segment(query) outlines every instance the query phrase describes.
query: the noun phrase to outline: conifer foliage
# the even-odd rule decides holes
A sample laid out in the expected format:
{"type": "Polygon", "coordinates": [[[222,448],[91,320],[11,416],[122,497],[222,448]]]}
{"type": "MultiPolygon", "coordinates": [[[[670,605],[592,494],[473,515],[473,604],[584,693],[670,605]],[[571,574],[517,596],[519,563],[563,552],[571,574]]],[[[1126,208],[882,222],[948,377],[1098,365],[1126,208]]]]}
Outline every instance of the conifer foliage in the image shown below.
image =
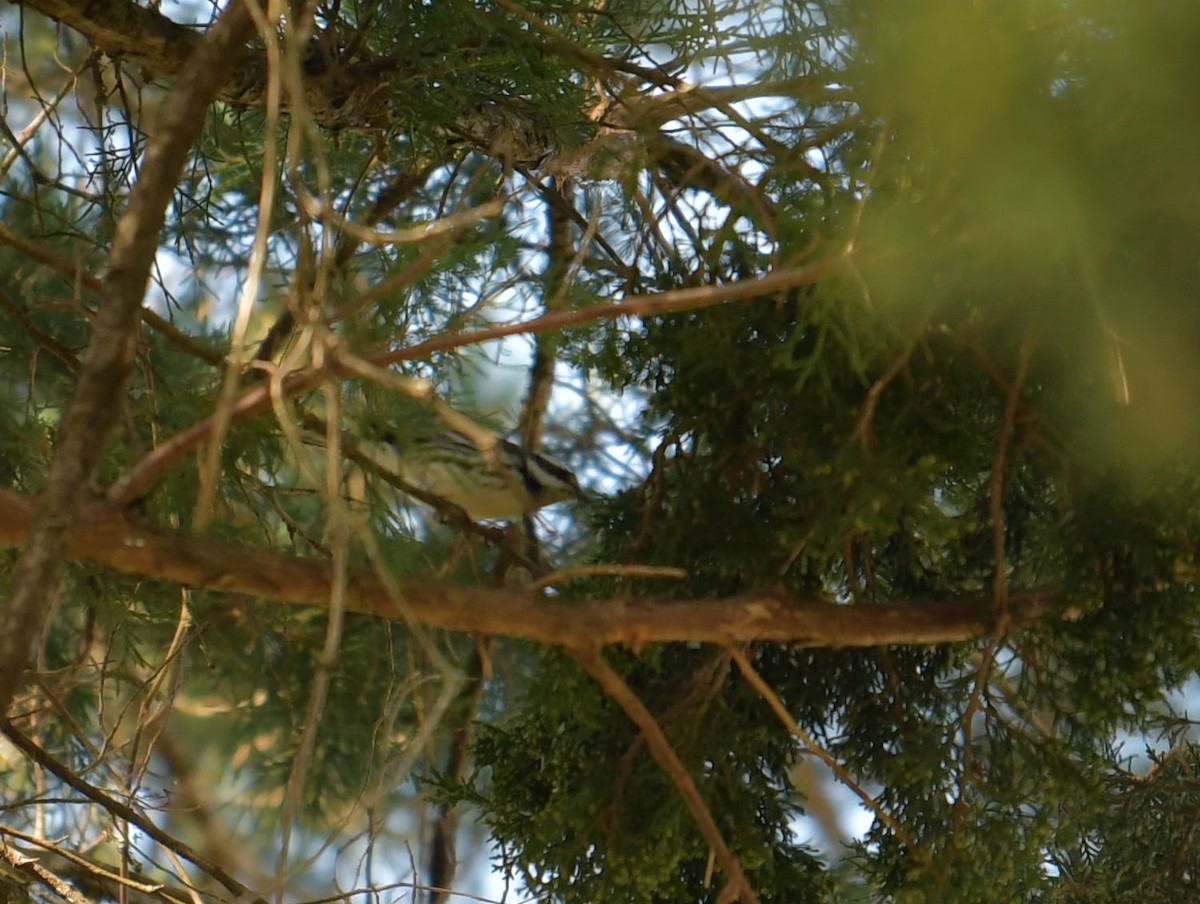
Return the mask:
{"type": "Polygon", "coordinates": [[[147,3],[136,0],[16,0],[4,10],[0,208],[0,749],[0,884],[8,901],[457,900],[459,894],[564,902],[1098,902],[1200,899],[1194,702],[1199,664],[1200,212],[1199,13],[1187,4],[1068,0],[1004,3],[745,0],[481,0],[147,3]],[[485,473],[501,436],[573,469],[586,492],[514,523],[482,522],[377,470],[355,450],[372,440],[416,456],[445,428],[476,444],[485,473]]]}

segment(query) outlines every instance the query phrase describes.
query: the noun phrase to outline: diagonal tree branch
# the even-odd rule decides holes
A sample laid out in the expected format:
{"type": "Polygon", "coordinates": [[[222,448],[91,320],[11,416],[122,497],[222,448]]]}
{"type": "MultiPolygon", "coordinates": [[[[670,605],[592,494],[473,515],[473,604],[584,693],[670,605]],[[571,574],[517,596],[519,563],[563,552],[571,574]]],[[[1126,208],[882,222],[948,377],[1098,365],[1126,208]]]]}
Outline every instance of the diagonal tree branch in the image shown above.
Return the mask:
{"type": "Polygon", "coordinates": [[[747,681],[764,699],[780,721],[804,746],[807,752],[817,757],[847,787],[857,795],[865,807],[873,812],[880,821],[890,829],[906,844],[912,846],[914,842],[913,836],[886,810],[868,794],[841,763],[819,744],[791,715],[778,696],[762,677],[744,652],[737,648],[729,648],[729,653],[747,681]]]}
{"type": "Polygon", "coordinates": [[[35,859],[19,853],[16,849],[5,844],[0,847],[0,857],[16,872],[29,874],[34,882],[42,884],[69,904],[89,904],[86,898],[70,885],[71,884],[44,867],[35,859]]]}
{"type": "MultiPolygon", "coordinates": [[[[536,334],[631,316],[644,317],[659,316],[734,302],[773,299],[778,292],[811,284],[843,273],[849,262],[840,256],[802,266],[782,267],[755,279],[747,279],[725,284],[696,286],[631,297],[619,303],[600,303],[581,309],[552,311],[529,320],[461,333],[448,333],[396,350],[388,347],[360,357],[374,366],[382,369],[403,361],[421,360],[437,353],[471,346],[512,335],[536,334]]],[[[210,416],[156,447],[108,490],[107,499],[122,508],[140,499],[169,468],[212,437],[215,418],[210,416]]],[[[292,398],[338,376],[343,362],[331,358],[322,366],[290,373],[283,379],[280,391],[284,398],[292,398]]],[[[238,423],[263,413],[271,408],[270,386],[261,383],[243,393],[228,411],[229,423],[238,423]]]]}
{"type": "Polygon", "coordinates": [[[742,901],[746,904],[757,904],[758,897],[743,874],[739,858],[727,846],[711,813],[700,794],[693,778],[675,752],[658,722],[637,695],[606,661],[596,647],[569,648],[570,654],[623,710],[640,731],[653,758],[671,779],[717,860],[727,877],[727,884],[718,897],[718,902],[742,901]]]}
{"type": "MultiPolygon", "coordinates": [[[[752,127],[731,108],[732,103],[756,97],[790,97],[807,105],[850,102],[849,92],[813,77],[781,79],[748,86],[700,88],[655,67],[646,67],[590,50],[550,26],[521,5],[505,0],[496,0],[503,11],[526,25],[519,31],[531,55],[554,54],[593,77],[651,86],[654,93],[624,92],[618,104],[608,103],[602,122],[593,120],[593,139],[576,148],[558,147],[542,115],[507,98],[481,109],[463,109],[448,133],[465,139],[479,149],[507,162],[562,175],[582,175],[596,163],[608,168],[598,151],[637,133],[665,140],[658,128],[671,119],[716,108],[744,128],[752,127]]],[[[337,23],[312,39],[303,60],[303,106],[317,124],[330,129],[392,129],[412,117],[411,103],[394,86],[427,80],[442,65],[436,52],[424,59],[419,47],[370,52],[360,43],[349,53],[335,52],[337,23]]],[[[136,66],[158,79],[178,80],[182,65],[202,39],[202,33],[133,0],[14,0],[80,33],[105,54],[136,66]]],[[[229,64],[230,76],[217,98],[233,105],[264,109],[267,104],[267,59],[261,48],[244,48],[229,64]]],[[[736,201],[745,180],[693,148],[684,184],[703,189],[716,185],[736,201]]],[[[494,28],[498,11],[477,11],[476,16],[486,28],[494,28]]],[[[759,140],[770,145],[770,139],[753,129],[759,140]]],[[[285,96],[283,110],[294,106],[285,96]]]]}
{"type": "MultiPolygon", "coordinates": [[[[53,270],[73,285],[77,284],[83,288],[102,297],[106,296],[108,292],[105,282],[92,274],[81,269],[74,263],[61,257],[42,245],[12,231],[0,224],[0,243],[10,246],[25,256],[53,270]]],[[[162,335],[165,340],[186,353],[214,365],[220,365],[224,360],[224,355],[204,345],[149,308],[141,307],[140,315],[145,324],[162,335]]]]}
{"type": "MultiPolygon", "coordinates": [[[[674,600],[623,598],[588,602],[550,599],[536,592],[460,586],[422,578],[405,578],[398,601],[371,571],[351,571],[346,584],[345,610],[395,620],[410,619],[435,628],[521,638],[563,647],[691,641],[728,645],[760,640],[833,648],[909,644],[922,645],[969,641],[986,635],[994,623],[987,598],[957,598],[941,602],[897,602],[857,606],[796,599],[772,591],[722,599],[674,600]]],[[[251,595],[274,602],[328,608],[334,572],[328,560],[288,555],[185,534],[153,531],[128,523],[113,509],[97,505],[75,526],[65,557],[125,574],[175,582],[200,589],[251,595]]],[[[33,519],[34,500],[0,488],[0,547],[24,543],[33,519]]],[[[1009,593],[1009,614],[1013,630],[1053,614],[1059,593],[1051,588],[1009,593]]]]}
{"type": "Polygon", "coordinates": [[[0,733],[28,758],[55,776],[61,781],[114,816],[136,827],[157,843],[187,860],[220,883],[240,900],[263,904],[263,900],[219,866],[202,857],[189,846],[162,830],[150,819],[81,778],[76,772],[50,754],[6,719],[0,719],[0,733]]]}
{"type": "Polygon", "coordinates": [[[163,106],[162,121],[147,150],[126,211],[117,224],[106,281],[107,295],[94,321],[94,331],[60,429],[44,492],[13,576],[13,592],[0,618],[0,714],[8,710],[34,640],[40,632],[63,566],[63,552],[118,411],[119,401],[131,367],[145,290],[170,198],[188,155],[203,126],[204,113],[230,70],[227,62],[252,34],[252,21],[244,2],[233,0],[185,66],[173,95],[163,106]]]}

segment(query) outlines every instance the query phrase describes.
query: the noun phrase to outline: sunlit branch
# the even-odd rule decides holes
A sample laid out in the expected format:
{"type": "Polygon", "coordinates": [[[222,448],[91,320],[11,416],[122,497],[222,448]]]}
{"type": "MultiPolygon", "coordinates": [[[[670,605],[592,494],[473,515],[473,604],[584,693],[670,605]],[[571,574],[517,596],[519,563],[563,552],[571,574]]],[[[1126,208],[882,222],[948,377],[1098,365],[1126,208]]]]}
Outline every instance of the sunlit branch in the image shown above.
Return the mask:
{"type": "MultiPolygon", "coordinates": [[[[636,648],[649,643],[692,641],[728,645],[760,640],[833,648],[909,644],[922,645],[969,641],[985,636],[994,624],[988,601],[980,597],[954,598],[937,602],[903,601],[857,606],[798,599],[776,591],[713,599],[677,600],[626,598],[584,602],[551,598],[536,592],[459,586],[429,579],[406,578],[399,581],[399,601],[380,578],[368,571],[350,571],[346,586],[345,610],[388,619],[410,620],[435,628],[523,638],[552,645],[623,644],[636,648]]],[[[97,505],[75,527],[67,553],[70,558],[126,574],[175,582],[201,589],[254,596],[275,602],[327,608],[334,575],[329,560],[289,555],[182,533],[153,531],[130,523],[110,507],[97,505]]],[[[35,500],[0,488],[0,546],[17,546],[25,542],[35,500]]],[[[1059,592],[1046,588],[1009,594],[1010,631],[1053,614],[1059,592]]]]}

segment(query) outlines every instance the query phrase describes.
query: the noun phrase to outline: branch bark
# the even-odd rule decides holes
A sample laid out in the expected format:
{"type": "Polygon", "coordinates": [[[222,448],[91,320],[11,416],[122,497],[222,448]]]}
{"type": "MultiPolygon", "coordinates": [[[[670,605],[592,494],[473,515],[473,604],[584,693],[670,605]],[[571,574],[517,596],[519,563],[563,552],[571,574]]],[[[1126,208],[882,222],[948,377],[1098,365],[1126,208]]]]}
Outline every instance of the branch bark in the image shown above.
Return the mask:
{"type": "MultiPolygon", "coordinates": [[[[36,11],[77,32],[109,56],[137,66],[156,77],[186,85],[185,63],[204,42],[206,32],[176,22],[150,7],[128,0],[20,0],[20,5],[36,11]]],[[[397,111],[386,101],[390,85],[416,73],[420,61],[361,61],[335,64],[316,55],[307,63],[305,105],[319,124],[332,128],[385,127],[393,122],[397,111]]],[[[224,77],[211,98],[240,106],[266,108],[268,76],[266,56],[261,47],[253,48],[241,44],[229,46],[220,71],[224,77]]]]}
{"type": "MultiPolygon", "coordinates": [[[[987,597],[957,598],[939,602],[901,601],[860,606],[801,600],[771,591],[721,599],[669,600],[626,598],[587,602],[555,600],[534,592],[459,586],[424,578],[406,578],[398,601],[370,571],[357,571],[348,576],[345,610],[389,619],[411,620],[436,628],[519,638],[557,646],[578,648],[621,643],[635,648],[648,643],[688,641],[729,645],[754,641],[784,642],[811,647],[863,647],[898,644],[919,645],[969,641],[986,635],[994,624],[987,597]]],[[[328,560],[293,556],[180,533],[153,531],[129,523],[110,507],[95,505],[75,526],[63,557],[125,574],[179,583],[200,589],[248,595],[276,602],[327,608],[334,575],[328,560]]],[[[17,546],[26,540],[33,519],[34,499],[0,488],[0,546],[17,546]]],[[[1052,588],[1010,593],[1009,612],[1013,630],[1053,613],[1059,594],[1052,588]]]]}
{"type": "Polygon", "coordinates": [[[231,69],[227,64],[252,34],[252,20],[243,2],[233,0],[187,62],[171,98],[164,105],[160,128],[149,144],[126,210],[117,225],[106,283],[106,297],[98,313],[76,387],[63,419],[38,513],[31,524],[13,576],[13,592],[0,618],[0,714],[7,711],[24,669],[30,649],[43,624],[63,566],[63,552],[111,428],[120,409],[119,401],[131,367],[145,290],[170,198],[188,155],[204,124],[204,113],[231,69]]]}
{"type": "Polygon", "coordinates": [[[744,875],[739,858],[727,845],[691,774],[674,750],[658,722],[640,699],[594,647],[570,649],[572,656],[622,709],[640,731],[653,758],[671,779],[726,876],[728,882],[717,897],[719,904],[736,901],[746,904],[758,904],[758,896],[744,875]]]}
{"type": "MultiPolygon", "coordinates": [[[[723,284],[696,286],[628,298],[619,303],[602,303],[575,310],[553,311],[524,321],[460,333],[444,333],[417,344],[397,349],[388,347],[361,356],[362,360],[382,369],[404,361],[421,360],[434,354],[521,334],[536,334],[631,316],[644,318],[706,308],[725,303],[774,298],[777,293],[812,284],[846,271],[848,260],[840,256],[806,265],[779,268],[760,277],[723,284]]],[[[108,502],[123,508],[140,498],[170,467],[212,438],[216,417],[210,416],[159,445],[108,490],[108,502]]],[[[345,368],[335,359],[320,366],[291,373],[282,381],[281,396],[289,399],[338,376],[345,368]]],[[[240,423],[271,408],[270,386],[261,383],[245,391],[227,412],[229,423],[240,423]]]]}
{"type": "MultiPolygon", "coordinates": [[[[450,131],[496,157],[559,175],[582,174],[592,166],[598,148],[610,146],[610,139],[635,133],[656,134],[665,121],[715,108],[744,126],[730,104],[758,97],[791,97],[810,105],[850,102],[850,92],[813,77],[788,78],[746,86],[698,87],[654,67],[645,67],[589,50],[544,23],[524,7],[504,0],[498,6],[530,27],[526,53],[540,55],[554,53],[592,78],[634,80],[656,89],[653,93],[622,96],[619,103],[610,104],[594,135],[600,142],[573,149],[556,148],[540,115],[506,103],[483,112],[464,110],[450,131]]],[[[391,129],[412,116],[412,109],[396,91],[395,86],[428,80],[445,65],[436,50],[426,59],[411,46],[390,48],[371,54],[359,43],[353,55],[339,55],[330,34],[318,34],[304,51],[304,107],[316,123],[328,129],[391,129]]],[[[14,0],[21,5],[49,17],[80,34],[110,57],[130,63],[160,79],[180,79],[182,60],[186,60],[202,40],[202,33],[133,0],[14,0]]],[[[259,48],[243,48],[228,60],[229,79],[216,97],[237,106],[265,108],[268,84],[266,54],[259,48]]],[[[737,198],[739,178],[708,158],[704,170],[737,198]]],[[[498,14],[480,12],[481,22],[498,14]]]]}

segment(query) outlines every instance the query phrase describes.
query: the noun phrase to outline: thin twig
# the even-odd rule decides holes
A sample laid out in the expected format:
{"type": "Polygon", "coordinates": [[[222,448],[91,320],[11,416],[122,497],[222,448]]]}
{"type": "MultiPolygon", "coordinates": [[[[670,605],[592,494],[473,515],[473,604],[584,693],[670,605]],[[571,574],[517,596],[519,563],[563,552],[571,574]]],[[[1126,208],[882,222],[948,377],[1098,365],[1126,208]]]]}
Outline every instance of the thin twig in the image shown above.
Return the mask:
{"type": "Polygon", "coordinates": [[[188,845],[162,830],[151,820],[82,779],[74,771],[51,755],[31,739],[17,729],[6,719],[0,722],[0,732],[25,755],[69,786],[117,818],[129,822],[157,843],[173,851],[211,877],[239,898],[259,904],[266,904],[263,900],[219,866],[198,854],[188,845]]]}
{"type": "Polygon", "coordinates": [[[1009,387],[989,481],[989,497],[988,504],[992,527],[994,570],[992,601],[993,625],[988,642],[980,656],[972,689],[961,719],[963,738],[962,763],[959,778],[959,793],[954,806],[954,818],[957,824],[963,818],[973,759],[972,720],[981,707],[983,690],[989,679],[998,649],[1009,629],[1010,619],[1006,556],[1006,530],[1003,509],[1004,475],[1009,447],[1015,428],[1016,416],[1032,350],[1032,341],[1027,338],[1021,345],[1018,355],[1017,370],[1009,387]]]}
{"type": "Polygon", "coordinates": [[[1003,507],[1004,476],[1009,446],[1014,432],[1017,412],[1031,354],[1031,343],[1026,339],[1019,351],[1017,369],[1008,393],[989,482],[989,514],[991,518],[994,562],[993,603],[999,624],[1003,620],[1007,606],[1008,588],[1005,547],[1006,531],[1003,507]]]}
{"type": "Polygon", "coordinates": [[[163,112],[123,215],[118,223],[109,259],[105,298],[93,322],[93,330],[75,388],[64,413],[36,517],[11,577],[11,594],[0,629],[0,713],[7,712],[22,677],[29,654],[51,608],[50,597],[57,592],[71,527],[80,515],[87,490],[121,408],[120,401],[130,373],[145,291],[168,207],[186,159],[204,127],[205,111],[230,72],[221,62],[244,44],[254,30],[245,1],[227,5],[183,69],[184,76],[163,105],[163,112]]]}
{"type": "MultiPolygon", "coordinates": [[[[630,316],[658,316],[733,302],[773,297],[776,293],[831,277],[842,271],[847,263],[840,257],[810,265],[777,270],[759,278],[726,284],[684,288],[635,298],[615,304],[599,304],[577,310],[551,312],[526,321],[468,332],[447,334],[398,350],[388,348],[358,358],[379,370],[403,361],[421,360],[437,353],[467,347],[513,335],[547,332],[630,316]]],[[[155,448],[110,488],[107,499],[122,508],[142,497],[167,468],[188,455],[211,436],[215,421],[210,416],[155,448]]],[[[285,399],[293,397],[337,377],[341,360],[289,374],[282,382],[281,391],[285,399]]],[[[260,383],[242,394],[229,411],[231,425],[263,413],[271,407],[270,390],[260,383]]]]}
{"type": "MultiPolygon", "coordinates": [[[[103,280],[82,270],[74,263],[60,256],[41,245],[13,232],[0,224],[0,243],[8,245],[27,257],[49,268],[73,285],[78,285],[101,297],[107,297],[108,288],[103,280]]],[[[213,365],[220,365],[225,359],[223,354],[200,343],[149,308],[141,307],[140,314],[143,321],[179,350],[213,365]]]]}
{"type": "Polygon", "coordinates": [[[804,744],[806,748],[825,764],[843,784],[850,788],[871,811],[907,845],[914,845],[913,836],[908,832],[861,787],[838,761],[795,721],[772,688],[768,685],[742,651],[735,647],[727,647],[728,651],[748,682],[765,700],[783,725],[804,744]]]}
{"type": "Polygon", "coordinates": [[[900,372],[909,360],[910,351],[906,349],[894,357],[882,374],[873,382],[867,393],[851,436],[851,441],[858,441],[865,456],[869,457],[872,452],[871,434],[874,415],[883,392],[891,382],[900,372]]]}
{"type": "Polygon", "coordinates": [[[330,210],[318,200],[304,193],[299,199],[306,212],[319,222],[334,226],[351,239],[373,247],[424,244],[437,237],[455,237],[485,220],[497,218],[503,211],[503,202],[499,199],[493,199],[476,206],[456,211],[418,225],[396,230],[383,230],[360,224],[342,215],[330,210]]]}
{"type": "Polygon", "coordinates": [[[780,292],[821,281],[843,272],[848,263],[844,257],[837,256],[827,260],[803,266],[779,268],[761,277],[729,283],[687,287],[630,298],[622,302],[599,304],[574,310],[550,312],[523,322],[502,325],[465,333],[440,335],[412,346],[362,356],[380,367],[404,361],[421,360],[434,354],[517,335],[554,331],[627,317],[652,317],[715,306],[733,302],[773,298],[780,292]]]}
{"type": "Polygon", "coordinates": [[[571,656],[599,683],[602,688],[623,710],[640,731],[653,758],[672,780],[706,841],[727,876],[728,882],[718,898],[719,902],[740,900],[747,904],[756,904],[758,897],[744,876],[739,859],[727,846],[691,775],[675,752],[655,718],[640,699],[594,647],[575,647],[567,649],[571,656]]]}

